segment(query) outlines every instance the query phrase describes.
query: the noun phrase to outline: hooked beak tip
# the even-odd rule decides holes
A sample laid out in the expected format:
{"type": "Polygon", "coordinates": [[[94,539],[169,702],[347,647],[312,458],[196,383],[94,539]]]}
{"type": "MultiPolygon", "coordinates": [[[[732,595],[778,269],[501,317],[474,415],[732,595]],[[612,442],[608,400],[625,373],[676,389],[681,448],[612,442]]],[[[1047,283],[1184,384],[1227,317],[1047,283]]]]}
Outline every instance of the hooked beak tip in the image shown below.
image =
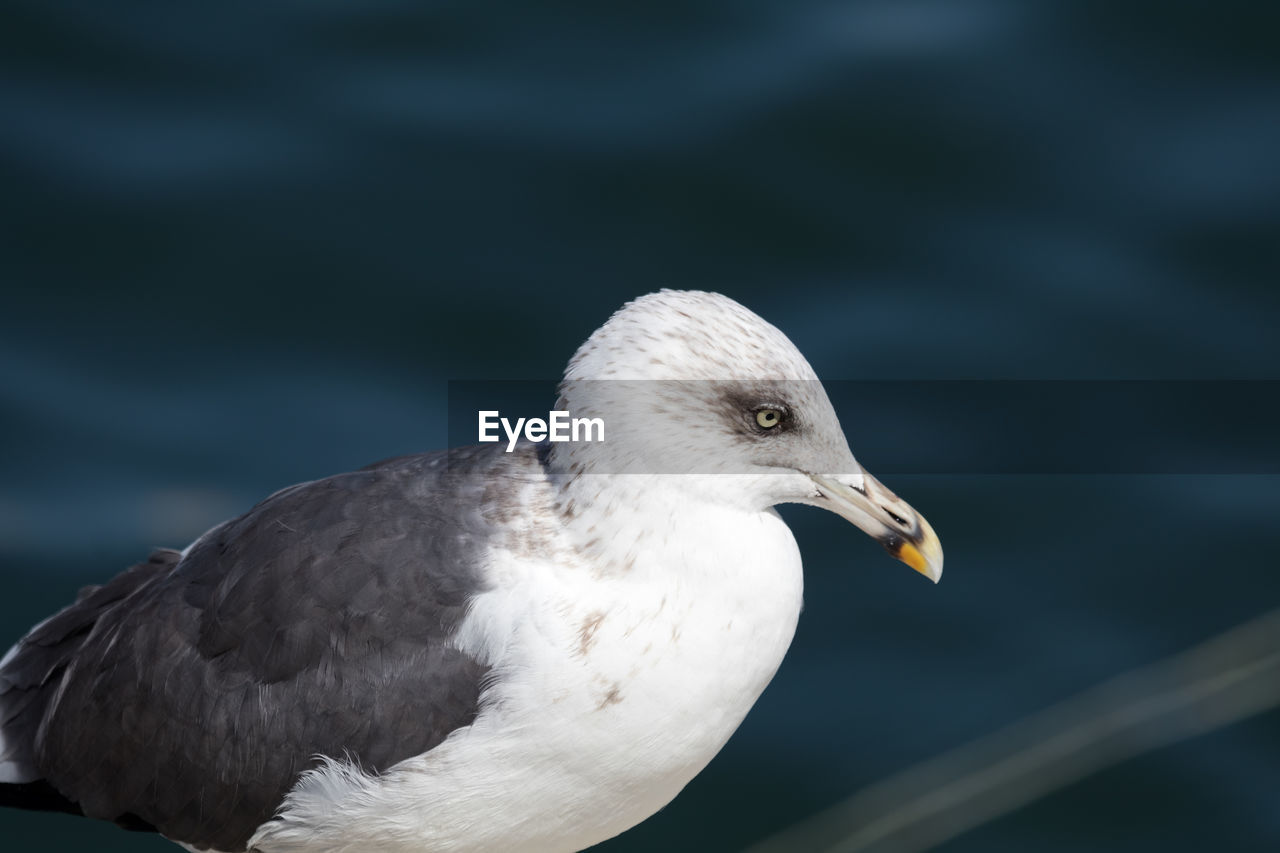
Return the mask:
{"type": "Polygon", "coordinates": [[[942,562],[940,548],[929,548],[930,544],[934,546],[937,542],[936,537],[931,540],[926,540],[921,543],[925,550],[937,551],[936,557],[930,559],[914,544],[905,540],[899,540],[896,548],[891,545],[887,548],[893,556],[913,569],[926,577],[936,584],[940,581],[942,574],[942,562]]]}
{"type": "Polygon", "coordinates": [[[835,476],[809,474],[825,501],[821,504],[845,518],[882,543],[890,554],[935,583],[940,582],[943,565],[943,553],[938,537],[927,520],[863,470],[855,483],[835,476]]]}

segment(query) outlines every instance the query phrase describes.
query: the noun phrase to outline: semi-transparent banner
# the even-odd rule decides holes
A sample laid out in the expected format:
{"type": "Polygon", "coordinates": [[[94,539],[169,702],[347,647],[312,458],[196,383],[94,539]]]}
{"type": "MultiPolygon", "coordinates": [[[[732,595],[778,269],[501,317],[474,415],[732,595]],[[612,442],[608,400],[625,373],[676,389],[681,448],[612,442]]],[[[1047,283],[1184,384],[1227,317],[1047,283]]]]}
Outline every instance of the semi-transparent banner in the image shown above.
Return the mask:
{"type": "Polygon", "coordinates": [[[515,452],[530,442],[557,454],[572,454],[594,473],[760,473],[770,468],[836,465],[842,433],[858,462],[882,477],[895,474],[1280,474],[1280,381],[1007,381],[601,380],[486,380],[449,382],[449,446],[491,444],[499,452],[515,452]]]}

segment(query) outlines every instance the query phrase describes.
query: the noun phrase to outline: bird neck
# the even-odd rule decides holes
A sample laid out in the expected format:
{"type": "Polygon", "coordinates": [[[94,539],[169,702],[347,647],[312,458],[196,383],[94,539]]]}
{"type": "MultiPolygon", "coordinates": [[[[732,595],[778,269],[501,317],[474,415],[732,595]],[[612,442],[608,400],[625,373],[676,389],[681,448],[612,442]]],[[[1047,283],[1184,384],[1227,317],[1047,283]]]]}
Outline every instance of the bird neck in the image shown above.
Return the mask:
{"type": "Polygon", "coordinates": [[[556,502],[563,533],[577,550],[588,556],[594,572],[627,575],[675,564],[689,565],[691,542],[697,542],[709,558],[724,551],[743,530],[757,529],[760,516],[777,514],[723,498],[736,492],[723,475],[577,474],[560,482],[556,502]]]}

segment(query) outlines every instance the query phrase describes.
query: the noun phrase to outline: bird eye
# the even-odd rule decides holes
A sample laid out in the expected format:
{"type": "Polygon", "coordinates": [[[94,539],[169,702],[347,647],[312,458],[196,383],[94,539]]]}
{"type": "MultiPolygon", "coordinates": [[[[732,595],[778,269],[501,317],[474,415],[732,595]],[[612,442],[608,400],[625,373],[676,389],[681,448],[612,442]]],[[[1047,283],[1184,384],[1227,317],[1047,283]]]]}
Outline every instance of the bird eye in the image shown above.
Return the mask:
{"type": "Polygon", "coordinates": [[[772,429],[780,424],[782,417],[782,413],[775,409],[766,408],[757,411],[755,415],[756,422],[762,429],[772,429]]]}

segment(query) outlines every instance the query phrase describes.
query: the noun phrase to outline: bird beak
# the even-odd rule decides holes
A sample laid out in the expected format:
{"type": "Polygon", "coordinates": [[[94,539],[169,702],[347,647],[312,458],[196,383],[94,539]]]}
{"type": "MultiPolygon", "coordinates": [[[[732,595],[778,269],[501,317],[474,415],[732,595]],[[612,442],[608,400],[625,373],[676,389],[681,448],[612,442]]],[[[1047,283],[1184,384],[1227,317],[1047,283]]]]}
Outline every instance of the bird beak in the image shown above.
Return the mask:
{"type": "Polygon", "coordinates": [[[840,515],[883,544],[890,554],[936,583],[941,579],[943,564],[943,554],[938,538],[925,518],[864,470],[860,469],[856,475],[824,475],[809,473],[821,496],[812,502],[840,515]]]}

